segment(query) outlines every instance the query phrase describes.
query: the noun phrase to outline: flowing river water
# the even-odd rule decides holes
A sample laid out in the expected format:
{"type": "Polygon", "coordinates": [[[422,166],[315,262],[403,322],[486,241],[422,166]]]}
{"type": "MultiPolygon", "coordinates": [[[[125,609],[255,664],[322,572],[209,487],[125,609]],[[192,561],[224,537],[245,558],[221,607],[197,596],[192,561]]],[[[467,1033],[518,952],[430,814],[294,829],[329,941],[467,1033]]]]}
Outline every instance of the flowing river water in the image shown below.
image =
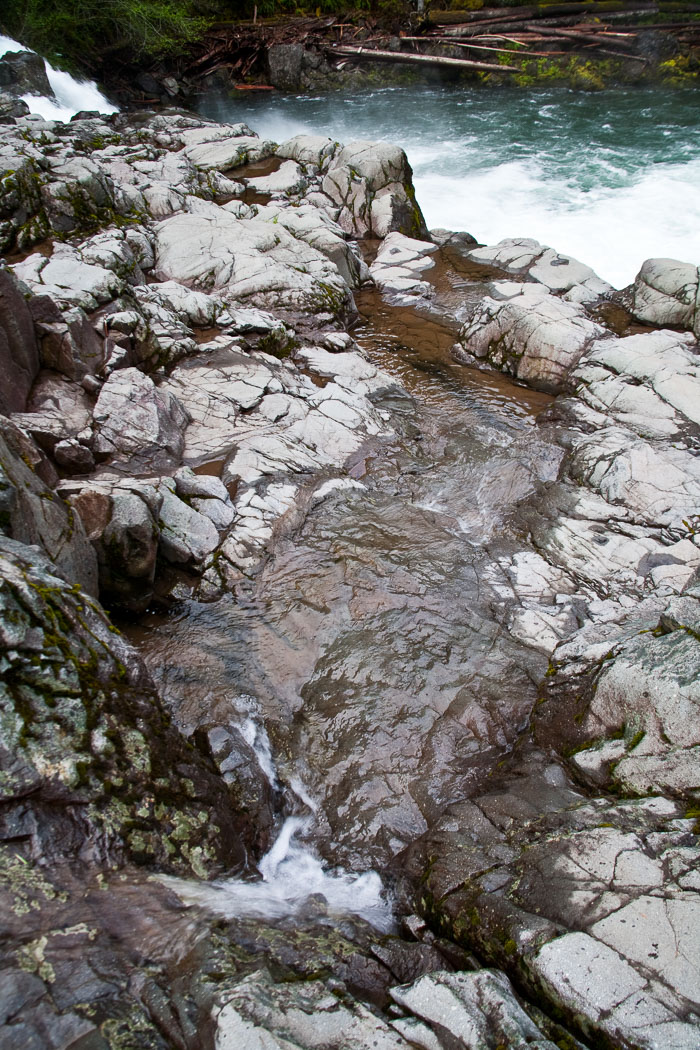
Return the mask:
{"type": "Polygon", "coordinates": [[[245,120],[261,135],[281,142],[297,133],[326,134],[345,143],[353,139],[385,140],[403,146],[413,167],[417,196],[429,226],[470,231],[481,242],[492,244],[505,237],[532,237],[586,263],[617,288],[631,283],[646,257],[670,257],[693,262],[700,260],[700,110],[694,89],[630,87],[590,93],[559,88],[491,89],[419,85],[384,89],[345,97],[339,95],[205,100],[201,112],[220,120],[245,120]]]}
{"type": "MultiPolygon", "coordinates": [[[[517,504],[556,475],[562,452],[541,435],[535,418],[552,400],[497,375],[459,367],[448,355],[455,331],[434,315],[386,305],[374,291],[357,295],[361,319],[354,335],[374,362],[397,379],[410,396],[389,396],[379,405],[392,415],[393,436],[363,448],[348,468],[352,484],[310,509],[302,526],[280,536],[260,572],[231,596],[211,605],[187,602],[167,615],[155,612],[127,631],[141,649],[177,722],[189,733],[212,720],[246,727],[267,782],[281,791],[275,823],[260,845],[271,849],[259,864],[264,882],[256,889],[234,881],[212,887],[179,887],[188,899],[224,914],[295,914],[311,894],[322,894],[332,911],[359,912],[382,928],[388,921],[380,883],[368,869],[386,869],[393,857],[425,831],[447,805],[469,796],[510,749],[528,720],[547,659],[513,639],[502,625],[506,612],[499,558],[528,549],[517,520],[517,504]],[[333,870],[340,866],[359,875],[326,872],[314,852],[333,870]]],[[[481,289],[478,273],[465,290],[465,277],[444,258],[437,268],[440,307],[481,289]]]]}
{"type": "MultiPolygon", "coordinates": [[[[382,930],[390,923],[391,906],[373,869],[386,873],[394,857],[426,830],[447,806],[471,795],[514,745],[529,719],[547,660],[507,633],[508,589],[502,567],[510,558],[532,556],[517,508],[557,475],[562,453],[536,420],[551,400],[494,374],[460,367],[449,356],[466,298],[484,294],[483,281],[495,275],[466,270],[444,250],[431,278],[438,288],[437,310],[422,312],[387,305],[375,291],[356,296],[362,320],[353,335],[375,363],[398,380],[411,397],[389,396],[381,406],[392,418],[393,438],[364,448],[349,466],[349,484],[309,510],[302,525],[282,533],[258,574],[214,606],[189,601],[166,615],[154,613],[129,632],[144,654],[178,723],[189,733],[212,721],[246,727],[266,783],[277,793],[273,817],[259,835],[261,883],[177,886],[182,897],[227,917],[304,915],[316,897],[330,913],[360,914],[382,930]]],[[[216,119],[247,120],[259,134],[281,140],[301,131],[399,141],[415,165],[417,193],[429,225],[469,230],[486,242],[514,234],[532,235],[581,257],[619,285],[629,282],[649,251],[700,258],[696,214],[700,219],[700,119],[684,92],[667,101],[649,92],[616,92],[602,100],[566,92],[472,93],[426,88],[419,92],[387,90],[345,100],[302,98],[205,106],[216,119]],[[684,220],[679,222],[678,194],[684,197],[684,220]]]]}

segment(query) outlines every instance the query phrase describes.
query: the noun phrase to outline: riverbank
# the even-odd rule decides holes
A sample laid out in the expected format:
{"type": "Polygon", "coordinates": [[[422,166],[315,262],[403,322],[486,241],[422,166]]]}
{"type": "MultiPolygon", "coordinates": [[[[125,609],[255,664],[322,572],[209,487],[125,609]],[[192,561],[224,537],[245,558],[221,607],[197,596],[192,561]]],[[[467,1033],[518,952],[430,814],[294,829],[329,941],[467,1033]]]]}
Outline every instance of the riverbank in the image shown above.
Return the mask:
{"type": "Polygon", "coordinates": [[[110,86],[124,104],[172,103],[175,86],[163,87],[166,76],[173,79],[182,100],[195,106],[208,93],[242,94],[273,89],[287,93],[362,91],[384,86],[438,84],[476,86],[485,88],[555,86],[593,92],[617,85],[660,84],[668,87],[695,86],[700,76],[700,32],[685,36],[654,21],[647,30],[644,17],[608,25],[596,18],[591,25],[583,13],[579,19],[562,19],[566,28],[524,22],[523,32],[507,22],[499,37],[498,24],[487,23],[481,35],[476,32],[475,24],[436,26],[438,15],[399,22],[389,31],[363,14],[303,20],[288,19],[214,29],[198,46],[194,54],[171,67],[160,65],[128,87],[115,81],[110,86]]]}
{"type": "MultiPolygon", "coordinates": [[[[58,10],[56,34],[47,33],[47,23],[8,13],[0,31],[20,33],[28,46],[37,48],[78,74],[96,78],[120,107],[183,104],[195,109],[201,96],[213,90],[226,93],[273,89],[285,92],[354,90],[405,83],[461,83],[486,87],[552,85],[587,91],[628,84],[696,85],[700,74],[700,14],[691,6],[660,0],[634,2],[515,4],[442,10],[431,7],[419,13],[408,5],[380,3],[376,10],[345,10],[316,16],[280,14],[255,19],[215,22],[213,13],[192,16],[186,4],[175,5],[165,18],[142,25],[141,15],[125,2],[123,23],[113,25],[114,40],[105,53],[103,40],[92,33],[79,43],[67,30],[58,10]]],[[[95,21],[119,17],[110,9],[96,12],[95,21]]],[[[2,79],[3,86],[12,86],[10,73],[2,79]]]]}

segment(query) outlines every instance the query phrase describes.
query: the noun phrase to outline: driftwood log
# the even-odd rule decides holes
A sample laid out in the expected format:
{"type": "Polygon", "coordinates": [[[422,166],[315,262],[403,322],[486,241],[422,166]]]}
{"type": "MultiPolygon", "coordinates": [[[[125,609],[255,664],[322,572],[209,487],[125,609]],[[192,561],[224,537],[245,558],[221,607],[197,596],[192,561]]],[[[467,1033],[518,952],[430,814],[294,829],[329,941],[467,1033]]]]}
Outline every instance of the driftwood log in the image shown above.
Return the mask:
{"type": "Polygon", "coordinates": [[[470,60],[394,51],[388,51],[346,46],[336,46],[327,49],[327,53],[333,56],[370,61],[387,61],[411,64],[411,63],[456,69],[479,71],[517,73],[522,72],[519,68],[499,64],[479,62],[470,60]]]}

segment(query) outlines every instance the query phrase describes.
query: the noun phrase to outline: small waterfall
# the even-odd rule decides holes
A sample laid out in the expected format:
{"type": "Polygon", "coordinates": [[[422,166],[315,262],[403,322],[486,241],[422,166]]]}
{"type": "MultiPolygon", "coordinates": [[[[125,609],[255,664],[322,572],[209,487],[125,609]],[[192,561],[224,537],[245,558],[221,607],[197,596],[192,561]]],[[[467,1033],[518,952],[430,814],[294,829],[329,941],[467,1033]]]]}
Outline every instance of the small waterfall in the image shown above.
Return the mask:
{"type": "MultiPolygon", "coordinates": [[[[50,120],[69,121],[74,114],[81,111],[98,111],[104,114],[116,113],[118,108],[109,102],[99,90],[93,81],[78,81],[68,73],[56,69],[45,59],[46,73],[55,97],[51,97],[28,94],[21,96],[32,112],[50,120]]],[[[11,38],[0,35],[0,59],[9,51],[24,51],[30,50],[11,38]]]]}
{"type": "MultiPolygon", "coordinates": [[[[206,883],[159,875],[160,880],[177,894],[184,903],[204,908],[224,918],[254,918],[270,920],[295,917],[329,923],[347,916],[358,916],[382,932],[390,932],[394,926],[392,906],[384,891],[380,876],[374,870],[357,875],[343,870],[326,868],[305,839],[313,830],[314,816],[291,815],[285,819],[274,843],[258,864],[261,879],[253,882],[234,878],[206,883]]],[[[249,714],[239,730],[254,751],[261,770],[273,788],[280,787],[267,731],[249,714]]],[[[314,813],[317,807],[299,780],[293,777],[288,788],[303,805],[314,813]]]]}

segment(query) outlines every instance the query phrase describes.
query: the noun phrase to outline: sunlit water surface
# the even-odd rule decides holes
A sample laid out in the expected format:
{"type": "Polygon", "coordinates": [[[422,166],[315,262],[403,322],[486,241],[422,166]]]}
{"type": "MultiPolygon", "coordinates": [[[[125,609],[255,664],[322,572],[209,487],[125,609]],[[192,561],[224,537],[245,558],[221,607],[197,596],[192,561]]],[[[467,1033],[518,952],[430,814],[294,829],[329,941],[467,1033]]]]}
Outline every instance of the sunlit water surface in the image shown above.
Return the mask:
{"type": "Polygon", "coordinates": [[[352,95],[247,98],[239,101],[208,98],[201,112],[218,119],[247,121],[259,134],[281,141],[297,133],[326,134],[344,142],[359,138],[391,141],[403,146],[414,169],[416,192],[429,227],[467,230],[485,244],[515,236],[529,236],[584,261],[618,288],[632,282],[644,258],[659,256],[700,263],[700,107],[693,89],[622,88],[596,93],[574,92],[562,88],[530,90],[413,86],[352,95]]]}

